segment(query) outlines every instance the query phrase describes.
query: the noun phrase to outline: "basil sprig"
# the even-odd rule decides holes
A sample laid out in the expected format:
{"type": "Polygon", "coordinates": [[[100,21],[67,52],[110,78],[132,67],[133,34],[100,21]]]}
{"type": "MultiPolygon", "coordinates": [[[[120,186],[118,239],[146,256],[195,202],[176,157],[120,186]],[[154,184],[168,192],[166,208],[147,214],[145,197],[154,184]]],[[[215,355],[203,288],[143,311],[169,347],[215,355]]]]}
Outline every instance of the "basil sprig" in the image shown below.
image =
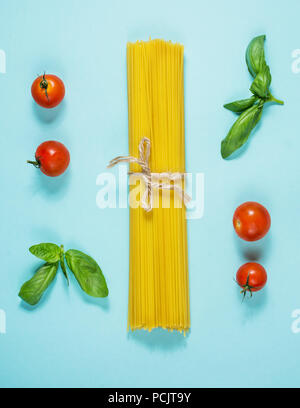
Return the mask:
{"type": "Polygon", "coordinates": [[[264,34],[253,39],[248,46],[246,52],[246,62],[250,73],[254,79],[250,88],[252,96],[248,98],[232,102],[224,105],[225,108],[239,114],[240,115],[221,144],[221,154],[223,158],[227,158],[234,152],[246,143],[252,131],[260,120],[262,115],[263,109],[266,102],[274,102],[283,105],[283,102],[273,97],[269,89],[271,84],[272,79],[270,69],[265,60],[264,46],[265,36],[264,34]]]}
{"type": "Polygon", "coordinates": [[[94,259],[80,251],[71,249],[64,253],[64,245],[59,246],[52,243],[42,243],[29,248],[30,252],[37,257],[47,262],[39,268],[31,279],[23,284],[18,295],[26,302],[31,305],[36,305],[40,300],[46,290],[53,281],[57,273],[58,268],[60,264],[63,273],[69,285],[69,280],[65,263],[65,259],[68,266],[78,282],[83,291],[89,295],[95,297],[107,297],[109,292],[107,286],[105,278],[99,266],[94,259]]]}

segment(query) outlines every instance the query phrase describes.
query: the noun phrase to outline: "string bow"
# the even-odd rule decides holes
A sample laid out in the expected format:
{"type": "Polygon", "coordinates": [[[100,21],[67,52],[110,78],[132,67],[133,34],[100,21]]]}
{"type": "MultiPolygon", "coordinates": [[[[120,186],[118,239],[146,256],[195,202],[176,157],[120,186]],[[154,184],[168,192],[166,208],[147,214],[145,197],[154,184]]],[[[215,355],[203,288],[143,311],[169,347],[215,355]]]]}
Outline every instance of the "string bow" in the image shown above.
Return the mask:
{"type": "Polygon", "coordinates": [[[141,172],[128,172],[128,175],[134,175],[142,178],[145,183],[145,190],[141,200],[142,206],[146,212],[150,212],[153,208],[152,199],[152,189],[168,190],[172,190],[178,194],[186,206],[191,199],[190,197],[179,185],[170,183],[172,182],[184,179],[184,173],[172,173],[168,172],[158,173],[151,173],[149,164],[151,144],[149,138],[143,137],[139,144],[139,157],[137,158],[133,156],[118,156],[110,161],[107,167],[110,168],[122,162],[133,163],[137,163],[141,168],[141,172]],[[171,182],[169,183],[154,181],[153,177],[160,179],[166,178],[171,182]]]}

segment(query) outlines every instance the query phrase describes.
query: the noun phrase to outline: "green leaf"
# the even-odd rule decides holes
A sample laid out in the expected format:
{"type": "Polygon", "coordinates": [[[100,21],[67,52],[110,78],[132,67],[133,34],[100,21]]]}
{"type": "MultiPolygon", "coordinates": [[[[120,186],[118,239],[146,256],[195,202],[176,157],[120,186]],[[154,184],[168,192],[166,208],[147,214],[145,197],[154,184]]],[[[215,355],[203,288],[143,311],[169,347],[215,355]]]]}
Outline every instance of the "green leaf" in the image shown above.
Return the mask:
{"type": "Polygon", "coordinates": [[[40,267],[32,278],[28,281],[24,283],[20,290],[19,295],[24,301],[31,305],[37,304],[40,300],[42,296],[45,291],[49,286],[55,277],[57,272],[58,266],[58,262],[56,263],[50,263],[52,264],[47,263],[40,267]]]}
{"type": "Polygon", "coordinates": [[[108,290],[106,282],[102,272],[99,266],[94,259],[80,251],[71,249],[66,252],[65,255],[68,266],[75,276],[81,288],[89,295],[95,297],[104,297],[108,296],[108,290]]]}
{"type": "Polygon", "coordinates": [[[233,125],[230,130],[228,134],[221,144],[221,154],[223,158],[227,158],[235,151],[245,144],[251,132],[259,121],[261,117],[263,107],[263,103],[259,103],[258,105],[255,105],[250,108],[242,113],[233,125]]]}
{"type": "Polygon", "coordinates": [[[60,264],[64,275],[67,281],[69,287],[69,280],[65,264],[64,260],[64,256],[62,255],[60,259],[60,264]]]}
{"type": "Polygon", "coordinates": [[[262,116],[264,104],[264,101],[260,99],[260,100],[257,106],[258,106],[259,113],[258,114],[254,120],[253,128],[253,130],[256,125],[257,125],[260,120],[262,116]]]}
{"type": "Polygon", "coordinates": [[[61,245],[60,250],[60,264],[64,275],[67,281],[69,287],[69,280],[65,264],[64,257],[64,247],[65,246],[61,245]]]}
{"type": "Polygon", "coordinates": [[[54,263],[60,260],[60,248],[56,245],[52,243],[40,243],[42,244],[35,245],[29,248],[29,250],[32,254],[41,259],[45,261],[50,263],[54,263]]]}
{"type": "Polygon", "coordinates": [[[249,98],[235,101],[231,103],[225,104],[224,107],[225,108],[231,111],[238,113],[242,112],[250,107],[254,105],[258,98],[254,95],[249,98]]]}
{"type": "Polygon", "coordinates": [[[249,44],[246,51],[246,61],[250,74],[255,78],[256,76],[262,69],[266,63],[265,59],[264,46],[264,42],[266,37],[265,35],[261,35],[254,38],[249,44]]]}
{"type": "Polygon", "coordinates": [[[270,73],[270,69],[268,65],[265,65],[255,78],[250,88],[250,91],[256,95],[261,98],[267,98],[269,95],[269,89],[271,82],[272,78],[270,73]]]}

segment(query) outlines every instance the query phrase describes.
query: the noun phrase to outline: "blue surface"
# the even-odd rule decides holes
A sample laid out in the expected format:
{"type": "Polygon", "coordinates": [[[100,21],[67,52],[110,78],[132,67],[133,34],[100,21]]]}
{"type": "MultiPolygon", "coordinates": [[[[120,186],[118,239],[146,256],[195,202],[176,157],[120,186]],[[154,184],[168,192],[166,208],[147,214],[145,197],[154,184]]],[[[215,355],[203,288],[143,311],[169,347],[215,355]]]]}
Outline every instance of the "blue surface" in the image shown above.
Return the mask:
{"type": "Polygon", "coordinates": [[[6,54],[6,74],[0,74],[1,190],[1,249],[0,308],[6,313],[6,334],[0,334],[0,386],[63,386],[100,387],[111,386],[284,387],[300,385],[300,335],[292,332],[292,310],[300,308],[299,237],[300,226],[299,207],[300,192],[299,149],[300,74],[292,73],[292,50],[300,48],[299,25],[300,2],[296,0],[287,2],[254,0],[241,8],[241,1],[108,1],[53,0],[48,6],[36,1],[11,0],[0,4],[0,47],[6,54]],[[126,331],[128,286],[129,223],[127,209],[100,210],[96,205],[96,179],[111,158],[127,150],[126,42],[150,37],[179,41],[185,45],[186,154],[188,172],[205,172],[205,210],[203,219],[189,221],[189,252],[192,331],[188,337],[161,331],[128,335],[126,331]],[[108,300],[94,300],[83,295],[73,278],[69,290],[61,272],[39,306],[33,310],[22,303],[17,296],[21,284],[30,277],[39,262],[27,250],[33,243],[54,242],[89,253],[100,263],[111,291],[108,300]],[[243,59],[246,46],[253,36],[267,34],[266,55],[273,77],[272,94],[285,101],[285,106],[269,106],[265,111],[262,122],[246,149],[235,160],[223,161],[219,153],[220,143],[234,120],[234,114],[222,108],[223,103],[247,96],[250,78],[243,59]],[[267,206],[272,218],[272,229],[266,240],[247,246],[234,236],[231,219],[236,206],[247,200],[256,200],[267,206]],[[31,159],[38,144],[49,139],[59,139],[70,149],[71,165],[66,174],[57,179],[49,179],[27,165],[26,160],[31,159]],[[52,111],[45,111],[34,105],[30,92],[32,80],[45,70],[61,76],[66,86],[66,96],[62,106],[52,111]],[[249,258],[256,258],[266,267],[269,277],[267,288],[242,304],[239,291],[232,279],[237,268],[249,258]]]}

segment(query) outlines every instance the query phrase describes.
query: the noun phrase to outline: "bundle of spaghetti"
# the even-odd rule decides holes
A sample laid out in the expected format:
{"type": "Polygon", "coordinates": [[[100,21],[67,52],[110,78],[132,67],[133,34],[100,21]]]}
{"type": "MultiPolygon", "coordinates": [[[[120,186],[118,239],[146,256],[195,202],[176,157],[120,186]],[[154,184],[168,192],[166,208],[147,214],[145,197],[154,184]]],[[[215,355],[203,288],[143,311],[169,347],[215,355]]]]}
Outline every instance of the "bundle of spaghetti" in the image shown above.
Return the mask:
{"type": "MultiPolygon", "coordinates": [[[[190,327],[187,239],[185,208],[181,198],[173,191],[157,190],[152,192],[154,202],[152,211],[147,212],[140,206],[130,209],[130,261],[129,294],[128,329],[134,330],[143,328],[150,331],[157,327],[186,333],[190,327]]],[[[183,46],[162,40],[152,40],[145,42],[127,43],[128,116],[129,128],[129,152],[131,156],[139,157],[139,143],[143,137],[147,137],[151,142],[150,168],[152,173],[174,172],[185,173],[185,167],[183,55],[183,46]]],[[[137,176],[129,176],[136,179],[130,181],[130,195],[138,183],[143,184],[143,180],[137,176]]],[[[140,166],[135,163],[130,163],[130,172],[141,172],[140,166]]],[[[169,184],[170,180],[163,180],[169,184]]]]}

